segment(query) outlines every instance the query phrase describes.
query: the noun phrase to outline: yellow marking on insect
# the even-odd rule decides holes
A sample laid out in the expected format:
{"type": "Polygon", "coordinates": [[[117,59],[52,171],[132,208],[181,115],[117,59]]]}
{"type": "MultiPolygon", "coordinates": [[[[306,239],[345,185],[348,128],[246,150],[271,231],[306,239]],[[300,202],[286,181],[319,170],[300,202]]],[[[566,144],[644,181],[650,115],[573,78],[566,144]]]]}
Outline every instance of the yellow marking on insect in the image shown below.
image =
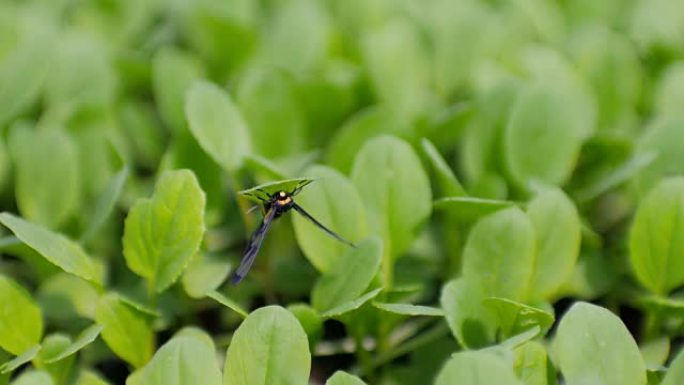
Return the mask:
{"type": "Polygon", "coordinates": [[[292,198],[291,197],[287,197],[287,198],[280,200],[277,201],[279,205],[286,205],[292,202],[292,198]]]}

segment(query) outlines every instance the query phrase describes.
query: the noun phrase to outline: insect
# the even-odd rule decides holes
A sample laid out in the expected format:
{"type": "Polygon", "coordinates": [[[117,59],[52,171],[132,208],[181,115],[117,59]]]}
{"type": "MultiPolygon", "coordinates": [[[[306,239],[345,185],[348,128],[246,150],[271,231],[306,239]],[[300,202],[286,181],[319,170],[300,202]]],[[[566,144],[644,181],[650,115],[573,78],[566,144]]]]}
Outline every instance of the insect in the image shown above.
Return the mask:
{"type": "Polygon", "coordinates": [[[242,259],[238,268],[233,275],[231,279],[232,284],[236,285],[246,276],[253,264],[263,241],[273,221],[292,209],[311,222],[332,237],[352,247],[356,247],[353,243],[348,241],[325,226],[316,219],[295,202],[294,198],[302,189],[314,180],[309,179],[293,179],[264,185],[248,190],[241,192],[245,196],[261,205],[263,210],[264,216],[259,226],[251,236],[244,251],[242,259]]]}

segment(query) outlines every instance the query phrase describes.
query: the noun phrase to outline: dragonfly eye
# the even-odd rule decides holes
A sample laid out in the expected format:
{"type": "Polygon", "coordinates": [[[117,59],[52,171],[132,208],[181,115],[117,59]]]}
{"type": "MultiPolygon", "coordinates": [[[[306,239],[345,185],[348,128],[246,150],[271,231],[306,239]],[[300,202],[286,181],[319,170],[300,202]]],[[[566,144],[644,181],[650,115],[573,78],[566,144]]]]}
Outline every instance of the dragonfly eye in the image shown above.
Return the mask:
{"type": "Polygon", "coordinates": [[[289,195],[282,191],[277,194],[277,199],[282,201],[283,200],[287,200],[288,196],[289,195]]]}

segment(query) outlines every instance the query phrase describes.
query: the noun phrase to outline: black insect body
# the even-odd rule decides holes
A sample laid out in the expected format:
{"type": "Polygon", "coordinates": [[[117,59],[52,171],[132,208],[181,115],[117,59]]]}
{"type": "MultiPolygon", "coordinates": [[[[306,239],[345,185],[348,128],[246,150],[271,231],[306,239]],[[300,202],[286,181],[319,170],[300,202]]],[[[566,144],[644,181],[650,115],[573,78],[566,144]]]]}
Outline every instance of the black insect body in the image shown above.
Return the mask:
{"type": "Polygon", "coordinates": [[[302,188],[312,181],[306,180],[297,185],[291,192],[281,191],[271,194],[257,188],[255,195],[260,199],[263,206],[264,216],[259,226],[252,235],[244,251],[240,265],[233,275],[231,279],[232,284],[236,285],[245,277],[251,268],[267,232],[273,221],[290,210],[293,209],[329,235],[342,242],[355,248],[354,244],[346,240],[322,224],[307,212],[294,201],[293,197],[300,192],[302,188]]]}

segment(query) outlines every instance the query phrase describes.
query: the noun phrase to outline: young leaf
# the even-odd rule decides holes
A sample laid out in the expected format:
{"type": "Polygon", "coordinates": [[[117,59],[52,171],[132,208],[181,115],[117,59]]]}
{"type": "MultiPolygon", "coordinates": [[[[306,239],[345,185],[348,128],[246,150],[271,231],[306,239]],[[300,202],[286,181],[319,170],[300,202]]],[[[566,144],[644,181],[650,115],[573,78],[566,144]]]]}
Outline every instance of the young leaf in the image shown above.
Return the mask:
{"type": "Polygon", "coordinates": [[[102,284],[102,274],[99,267],[94,262],[85,252],[80,245],[70,240],[64,236],[27,221],[8,213],[0,213],[0,223],[9,228],[21,241],[41,255],[50,262],[67,272],[87,280],[98,284],[102,284]]]}
{"type": "Polygon", "coordinates": [[[115,294],[109,294],[102,297],[98,303],[96,313],[96,322],[103,327],[101,336],[113,352],[136,368],[143,366],[151,358],[154,351],[154,335],[146,316],[125,303],[115,294]]]}
{"type": "Polygon", "coordinates": [[[682,114],[668,115],[655,118],[646,128],[637,145],[637,154],[649,154],[654,153],[657,155],[656,159],[643,169],[636,180],[640,192],[646,192],[651,189],[660,182],[663,177],[674,175],[680,175],[684,174],[684,162],[682,162],[682,155],[684,152],[684,130],[680,129],[684,123],[684,117],[682,114]]]}
{"type": "Polygon", "coordinates": [[[363,381],[357,377],[342,371],[337,371],[326,381],[326,385],[366,385],[363,381]]]}
{"type": "Polygon", "coordinates": [[[435,201],[434,205],[434,209],[447,211],[451,216],[464,222],[474,222],[478,220],[482,217],[486,216],[500,210],[514,206],[514,202],[502,200],[487,199],[472,197],[445,197],[435,201]]]}
{"type": "Polygon", "coordinates": [[[484,304],[489,307],[492,311],[497,316],[499,325],[505,338],[518,334],[533,327],[538,326],[544,333],[550,328],[554,321],[553,315],[543,310],[503,298],[492,297],[485,299],[484,304]]]}
{"type": "Polygon", "coordinates": [[[489,308],[484,306],[485,295],[478,285],[464,278],[460,278],[449,282],[443,286],[440,301],[441,306],[444,311],[447,322],[454,336],[462,346],[472,349],[486,346],[494,342],[496,330],[496,318],[489,308]]]}
{"type": "Polygon", "coordinates": [[[684,223],[680,219],[684,214],[684,178],[677,177],[663,180],[639,204],[629,237],[630,259],[634,272],[640,283],[654,293],[660,295],[665,295],[672,289],[682,285],[684,281],[684,239],[680,235],[684,230],[684,223]]]}
{"type": "Polygon", "coordinates": [[[309,341],[310,348],[314,347],[323,334],[323,320],[318,312],[314,309],[306,304],[296,303],[287,307],[287,310],[291,312],[299,321],[306,333],[309,341]]]}
{"type": "Polygon", "coordinates": [[[186,267],[199,248],[204,232],[204,219],[205,196],[192,172],[188,170],[166,171],[160,178],[151,199],[139,199],[131,209],[126,219],[123,240],[123,252],[130,269],[148,280],[149,286],[160,293],[173,284],[186,267]]]}
{"type": "Polygon", "coordinates": [[[193,385],[197,384],[210,385],[222,385],[221,374],[214,349],[196,338],[188,336],[179,336],[173,338],[159,349],[149,363],[145,366],[142,378],[142,384],[149,385],[193,385]]]}
{"type": "Polygon", "coordinates": [[[44,363],[49,364],[62,360],[76,353],[80,350],[94,341],[100,334],[102,332],[103,326],[95,324],[86,329],[78,336],[76,340],[59,353],[51,357],[44,360],[44,363]]]}
{"type": "Polygon", "coordinates": [[[572,306],[568,312],[564,315],[560,322],[554,343],[558,366],[568,384],[579,383],[585,384],[592,383],[598,383],[606,385],[642,385],[646,383],[646,369],[637,345],[622,321],[616,315],[605,309],[588,303],[580,302],[572,306]]]}
{"type": "Polygon", "coordinates": [[[240,112],[226,92],[214,84],[203,81],[196,81],[188,91],[185,103],[185,114],[191,131],[205,152],[227,171],[234,171],[242,164],[244,156],[250,153],[250,139],[246,124],[240,112]]]}
{"type": "Polygon", "coordinates": [[[514,367],[517,377],[523,381],[525,385],[553,385],[549,381],[550,377],[555,378],[555,373],[549,373],[552,369],[549,364],[545,347],[541,343],[534,341],[530,341],[515,349],[515,356],[514,367]]]}
{"type": "Polygon", "coordinates": [[[424,137],[421,141],[422,148],[429,160],[435,174],[440,191],[440,195],[443,197],[464,197],[468,195],[463,187],[447,163],[432,142],[425,138],[424,137]]]}
{"type": "MultiPolygon", "coordinates": [[[[297,202],[323,224],[351,242],[355,242],[363,238],[367,234],[363,204],[356,188],[348,179],[338,172],[330,168],[322,166],[312,166],[302,174],[316,181],[307,187],[296,198],[297,202]]],[[[349,251],[349,246],[342,243],[316,228],[305,218],[299,215],[293,214],[292,219],[298,243],[304,254],[314,266],[323,274],[330,273],[338,260],[349,251]]]]}
{"type": "Polygon", "coordinates": [[[678,385],[684,383],[684,350],[681,350],[676,356],[671,363],[667,372],[661,384],[659,385],[678,385]]]}
{"type": "Polygon", "coordinates": [[[44,311],[46,319],[50,320],[55,319],[62,321],[68,321],[78,316],[90,319],[94,319],[96,303],[99,296],[95,287],[86,281],[68,273],[60,272],[45,280],[38,289],[37,298],[41,308],[44,311]]]}
{"type": "Polygon", "coordinates": [[[53,385],[53,381],[49,374],[43,371],[37,371],[31,370],[23,373],[16,379],[10,385],[53,385]]]}
{"type": "Polygon", "coordinates": [[[231,270],[231,263],[223,258],[218,258],[208,254],[198,254],[190,264],[184,273],[182,279],[182,283],[185,290],[188,295],[193,298],[199,298],[203,297],[208,293],[215,290],[224,282],[231,270]]]}
{"type": "Polygon", "coordinates": [[[534,257],[536,252],[534,228],[528,216],[519,209],[514,207],[496,212],[482,219],[472,228],[466,243],[463,256],[463,275],[478,282],[483,287],[485,295],[508,298],[519,301],[525,301],[533,269],[534,257]]]}
{"type": "Polygon", "coordinates": [[[241,306],[231,299],[219,292],[214,290],[206,293],[206,296],[213,299],[223,305],[234,311],[244,318],[247,318],[248,314],[241,306]]]}
{"type": "Polygon", "coordinates": [[[546,300],[557,294],[561,286],[570,279],[579,254],[580,242],[580,220],[577,210],[571,200],[560,190],[555,188],[543,191],[532,200],[528,206],[527,213],[534,227],[537,245],[537,253],[534,263],[530,286],[531,290],[530,296],[537,300],[546,300]]]}
{"type": "Polygon", "coordinates": [[[306,334],[297,320],[291,313],[281,307],[273,306],[267,306],[255,311],[242,323],[233,336],[232,340],[227,352],[224,374],[224,385],[300,385],[308,382],[311,360],[306,334]]]}
{"type": "Polygon", "coordinates": [[[128,168],[124,167],[116,174],[105,188],[98,199],[93,213],[89,220],[89,224],[81,237],[81,241],[85,241],[91,238],[99,229],[114,209],[117,202],[121,194],[129,173],[128,168]]]}
{"type": "Polygon", "coordinates": [[[17,369],[22,365],[31,361],[37,356],[41,349],[41,345],[36,345],[19,355],[15,357],[15,358],[0,365],[0,373],[4,374],[9,373],[17,369]]]}
{"type": "Polygon", "coordinates": [[[311,293],[313,307],[320,312],[324,312],[355,299],[365,292],[379,268],[382,254],[382,244],[378,238],[372,238],[362,242],[355,248],[350,248],[336,260],[336,264],[331,268],[329,273],[322,276],[315,285],[311,293]]]}
{"type": "Polygon", "coordinates": [[[450,385],[454,384],[465,385],[524,385],[516,376],[511,366],[504,359],[489,353],[474,351],[469,352],[459,352],[454,354],[441,370],[435,382],[436,385],[450,385]]]}
{"type": "Polygon", "coordinates": [[[429,217],[431,210],[431,193],[429,181],[419,159],[409,144],[398,138],[389,136],[381,136],[367,141],[356,156],[351,176],[366,207],[368,228],[383,238],[384,255],[395,258],[404,253],[413,241],[419,226],[429,217]]]}
{"type": "Polygon", "coordinates": [[[34,366],[39,369],[44,370],[49,373],[55,382],[59,384],[65,383],[71,376],[74,367],[75,357],[70,356],[65,359],[58,362],[50,363],[45,362],[58,355],[69,347],[72,342],[68,336],[60,333],[55,333],[46,337],[42,342],[42,349],[39,354],[33,362],[34,366]]]}
{"type": "Polygon", "coordinates": [[[358,309],[366,303],[376,297],[384,288],[377,288],[353,300],[345,302],[340,305],[333,308],[321,314],[321,317],[326,318],[338,318],[343,315],[358,309]]]}
{"type": "Polygon", "coordinates": [[[426,306],[408,304],[396,303],[389,303],[373,302],[373,306],[377,308],[391,313],[400,315],[417,316],[426,316],[441,317],[445,315],[443,309],[426,306]]]}
{"type": "Polygon", "coordinates": [[[43,331],[43,325],[41,312],[27,291],[13,280],[4,276],[0,275],[0,318],[0,347],[5,350],[15,355],[19,355],[30,349],[40,341],[43,331]]]}

